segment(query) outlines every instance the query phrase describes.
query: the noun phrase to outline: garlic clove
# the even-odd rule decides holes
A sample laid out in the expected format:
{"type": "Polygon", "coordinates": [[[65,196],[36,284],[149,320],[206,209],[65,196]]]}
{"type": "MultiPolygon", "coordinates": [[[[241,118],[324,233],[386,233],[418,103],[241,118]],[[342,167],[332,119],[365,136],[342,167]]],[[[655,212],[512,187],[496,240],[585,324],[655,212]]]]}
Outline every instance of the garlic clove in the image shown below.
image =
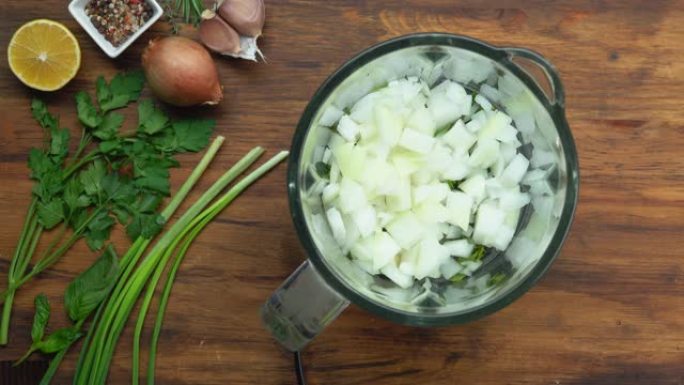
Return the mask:
{"type": "Polygon", "coordinates": [[[261,35],[265,20],[265,6],[263,0],[224,0],[219,2],[218,7],[218,14],[231,25],[236,31],[242,35],[255,38],[261,35]]]}
{"type": "Polygon", "coordinates": [[[241,49],[241,39],[237,32],[224,20],[211,10],[205,10],[202,14],[202,20],[199,27],[199,35],[200,39],[205,46],[215,52],[225,55],[237,55],[241,49]]]}

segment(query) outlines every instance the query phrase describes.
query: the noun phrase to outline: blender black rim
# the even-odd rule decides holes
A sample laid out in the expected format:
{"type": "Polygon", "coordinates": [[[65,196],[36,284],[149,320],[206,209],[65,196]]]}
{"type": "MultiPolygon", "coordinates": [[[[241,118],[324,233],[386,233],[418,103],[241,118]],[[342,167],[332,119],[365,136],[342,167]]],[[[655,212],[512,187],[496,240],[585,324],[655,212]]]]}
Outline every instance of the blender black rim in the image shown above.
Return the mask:
{"type": "MultiPolygon", "coordinates": [[[[397,323],[415,326],[443,326],[464,323],[484,317],[505,307],[523,295],[541,279],[557,257],[568,234],[576,209],[579,190],[579,166],[575,143],[565,116],[562,99],[551,103],[535,80],[518,66],[508,59],[510,55],[506,48],[493,46],[466,36],[442,33],[420,33],[402,36],[376,44],[359,53],[342,65],[322,83],[303,112],[293,137],[288,168],[287,184],[290,210],[300,241],[316,269],[331,287],[351,302],[372,313],[397,323]],[[519,78],[531,91],[547,111],[557,127],[560,143],[564,153],[567,173],[566,196],[557,228],[546,250],[531,271],[514,287],[494,301],[456,313],[442,314],[421,313],[419,317],[414,313],[387,307],[360,294],[344,282],[340,280],[323,259],[306,225],[299,191],[300,183],[298,172],[302,149],[312,120],[319,109],[336,87],[355,71],[369,62],[394,51],[415,46],[447,46],[465,49],[489,58],[495,61],[519,78]]],[[[564,91],[558,75],[553,66],[540,55],[528,50],[524,50],[542,61],[557,91],[561,96],[564,91]]]]}

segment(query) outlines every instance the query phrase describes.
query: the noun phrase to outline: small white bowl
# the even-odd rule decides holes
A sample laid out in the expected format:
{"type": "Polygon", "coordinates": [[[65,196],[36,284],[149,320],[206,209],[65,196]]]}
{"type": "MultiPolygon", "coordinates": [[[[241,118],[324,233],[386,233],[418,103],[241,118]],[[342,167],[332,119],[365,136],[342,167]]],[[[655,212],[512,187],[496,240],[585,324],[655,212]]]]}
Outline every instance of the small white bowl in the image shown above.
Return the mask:
{"type": "Polygon", "coordinates": [[[86,5],[90,0],[72,0],[68,7],[70,13],[97,44],[110,58],[116,58],[124,51],[163,15],[163,9],[156,0],[140,0],[148,2],[152,9],[152,14],[149,20],[138,29],[135,33],[130,36],[118,47],[113,46],[96,28],[91,21],[89,17],[85,12],[86,5]]]}

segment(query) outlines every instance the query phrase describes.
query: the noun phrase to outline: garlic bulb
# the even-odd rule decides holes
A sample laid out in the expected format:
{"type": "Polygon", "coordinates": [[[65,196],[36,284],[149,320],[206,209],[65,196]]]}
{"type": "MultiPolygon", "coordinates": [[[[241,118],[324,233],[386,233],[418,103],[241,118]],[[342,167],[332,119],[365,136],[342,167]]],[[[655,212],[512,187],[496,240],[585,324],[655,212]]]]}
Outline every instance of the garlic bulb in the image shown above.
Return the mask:
{"type": "Polygon", "coordinates": [[[240,51],[240,37],[236,31],[224,20],[211,10],[204,10],[202,14],[202,20],[199,27],[199,35],[200,39],[205,46],[215,52],[226,55],[237,55],[240,51]]]}
{"type": "Polygon", "coordinates": [[[200,39],[204,45],[213,51],[222,55],[256,61],[258,56],[264,58],[257,45],[257,38],[261,35],[265,19],[265,8],[263,0],[220,0],[216,5],[216,11],[206,10],[202,13],[202,19],[199,29],[200,39]]]}
{"type": "Polygon", "coordinates": [[[261,35],[265,20],[265,6],[263,0],[224,0],[218,4],[218,12],[220,16],[238,32],[243,36],[252,37],[257,37],[261,35]]]}

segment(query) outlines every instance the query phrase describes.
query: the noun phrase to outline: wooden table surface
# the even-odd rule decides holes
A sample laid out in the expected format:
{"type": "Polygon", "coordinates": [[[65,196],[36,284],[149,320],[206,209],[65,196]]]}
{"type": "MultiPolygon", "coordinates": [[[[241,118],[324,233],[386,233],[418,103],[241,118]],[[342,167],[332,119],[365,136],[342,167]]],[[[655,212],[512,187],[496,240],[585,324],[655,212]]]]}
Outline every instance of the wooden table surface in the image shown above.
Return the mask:
{"type": "MultiPolygon", "coordinates": [[[[568,119],[577,143],[581,167],[581,193],[574,225],[560,256],[545,278],[525,296],[497,314],[467,325],[435,329],[417,329],[393,324],[352,306],[306,350],[304,357],[309,383],[322,385],[381,384],[564,384],[590,385],[684,383],[684,259],[680,248],[684,240],[684,9],[682,1],[489,1],[419,0],[397,1],[361,0],[267,0],[267,26],[261,42],[268,64],[216,59],[227,99],[210,114],[218,118],[218,132],[228,140],[201,186],[205,186],[251,147],[261,145],[271,152],[288,148],[297,119],[316,88],[339,65],[364,47],[389,38],[416,31],[444,31],[465,34],[499,45],[523,46],[539,51],[556,65],[565,84],[568,119]]],[[[265,298],[305,258],[289,218],[285,186],[285,166],[281,166],[240,197],[197,241],[181,269],[168,310],[158,358],[158,384],[240,384],[283,385],[295,383],[290,355],[280,350],[260,325],[258,310],[265,298]]],[[[35,95],[11,75],[3,53],[0,63],[0,217],[6,226],[0,233],[0,279],[4,287],[9,258],[15,245],[31,187],[25,162],[29,148],[40,143],[41,131],[30,119],[29,99],[35,95]]],[[[77,90],[92,89],[97,75],[138,67],[144,37],[117,60],[108,59],[68,14],[65,0],[1,0],[0,5],[0,46],[3,50],[18,25],[35,18],[50,18],[65,23],[77,36],[83,52],[82,67],[76,79],[61,91],[43,96],[69,126],[76,127],[72,97],[77,90]]],[[[67,281],[91,262],[94,255],[81,245],[52,269],[18,293],[9,346],[0,350],[0,361],[16,359],[28,346],[34,295],[45,291],[57,310],[67,281]]],[[[131,327],[127,328],[117,351],[109,382],[113,384],[129,384],[131,327]]],[[[71,352],[54,384],[69,384],[76,354],[71,352]]],[[[183,167],[172,174],[177,187],[199,156],[182,157],[183,167]]],[[[66,322],[58,310],[51,323],[55,328],[66,322]]],[[[167,32],[167,27],[159,24],[146,37],[167,32]]]]}

